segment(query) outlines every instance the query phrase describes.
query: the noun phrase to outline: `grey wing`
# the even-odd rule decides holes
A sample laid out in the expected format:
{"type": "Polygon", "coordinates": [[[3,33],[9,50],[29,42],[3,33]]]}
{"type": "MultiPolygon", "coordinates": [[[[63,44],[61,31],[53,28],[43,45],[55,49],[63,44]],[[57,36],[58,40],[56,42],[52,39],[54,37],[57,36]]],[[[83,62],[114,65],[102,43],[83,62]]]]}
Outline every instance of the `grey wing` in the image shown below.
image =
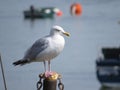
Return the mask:
{"type": "Polygon", "coordinates": [[[39,53],[40,53],[48,47],[48,40],[44,39],[40,39],[36,41],[27,51],[24,57],[25,58],[32,60],[34,60],[39,53]]]}

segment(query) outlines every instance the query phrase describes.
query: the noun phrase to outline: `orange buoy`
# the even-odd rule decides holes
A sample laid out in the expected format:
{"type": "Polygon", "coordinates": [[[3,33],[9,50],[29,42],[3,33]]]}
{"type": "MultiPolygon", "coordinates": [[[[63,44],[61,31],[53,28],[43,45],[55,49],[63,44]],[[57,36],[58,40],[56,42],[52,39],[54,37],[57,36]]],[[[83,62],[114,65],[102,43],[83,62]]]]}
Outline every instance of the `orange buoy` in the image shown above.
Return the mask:
{"type": "Polygon", "coordinates": [[[72,4],[70,8],[72,10],[70,11],[72,15],[74,15],[78,16],[82,14],[82,5],[79,3],[76,3],[72,4]]]}

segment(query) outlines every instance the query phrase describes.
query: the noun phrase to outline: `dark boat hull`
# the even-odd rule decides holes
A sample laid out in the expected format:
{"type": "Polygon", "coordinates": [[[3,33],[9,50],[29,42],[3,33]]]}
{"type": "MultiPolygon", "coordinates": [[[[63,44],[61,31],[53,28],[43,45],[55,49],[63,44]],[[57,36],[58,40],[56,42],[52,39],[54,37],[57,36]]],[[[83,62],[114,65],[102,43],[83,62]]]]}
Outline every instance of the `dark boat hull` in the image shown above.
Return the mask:
{"type": "Polygon", "coordinates": [[[30,8],[30,10],[28,10],[24,11],[24,18],[53,18],[55,13],[54,12],[54,7],[49,7],[45,8],[42,8],[38,9],[30,8]]]}
{"type": "Polygon", "coordinates": [[[120,87],[120,61],[118,60],[112,60],[114,59],[110,60],[102,60],[98,59],[96,62],[96,72],[97,78],[102,85],[108,87],[120,87]]]}
{"type": "Polygon", "coordinates": [[[109,87],[120,87],[120,74],[117,75],[113,73],[114,74],[110,73],[112,74],[107,74],[101,75],[99,71],[99,70],[95,73],[97,73],[97,78],[101,84],[102,86],[109,87]]]}
{"type": "Polygon", "coordinates": [[[53,18],[54,15],[52,14],[45,14],[40,12],[36,12],[32,13],[29,11],[24,11],[24,17],[27,18],[53,18]]]}
{"type": "Polygon", "coordinates": [[[98,80],[103,86],[108,87],[116,87],[114,88],[119,87],[120,89],[120,48],[103,48],[102,51],[103,56],[102,58],[98,58],[96,61],[96,75],[98,80]]]}

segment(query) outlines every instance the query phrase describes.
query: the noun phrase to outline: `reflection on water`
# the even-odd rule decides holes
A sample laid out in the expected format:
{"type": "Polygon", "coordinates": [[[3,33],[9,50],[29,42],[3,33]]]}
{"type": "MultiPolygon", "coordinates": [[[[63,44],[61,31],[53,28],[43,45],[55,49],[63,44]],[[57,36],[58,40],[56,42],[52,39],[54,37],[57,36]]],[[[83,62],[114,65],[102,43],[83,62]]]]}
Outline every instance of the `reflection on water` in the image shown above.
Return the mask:
{"type": "Polygon", "coordinates": [[[116,88],[108,87],[101,86],[99,90],[120,90],[120,87],[116,88]]]}

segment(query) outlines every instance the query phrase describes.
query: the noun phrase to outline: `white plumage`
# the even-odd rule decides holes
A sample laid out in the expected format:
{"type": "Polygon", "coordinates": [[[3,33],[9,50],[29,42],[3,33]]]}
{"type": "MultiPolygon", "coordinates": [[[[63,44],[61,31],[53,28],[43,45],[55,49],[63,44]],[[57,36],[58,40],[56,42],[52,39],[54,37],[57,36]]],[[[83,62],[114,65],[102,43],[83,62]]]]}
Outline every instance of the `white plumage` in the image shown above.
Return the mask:
{"type": "Polygon", "coordinates": [[[63,35],[69,36],[69,33],[65,32],[62,27],[58,26],[53,26],[50,32],[50,34],[44,37],[37,40],[26,52],[25,56],[23,57],[24,58],[13,63],[15,65],[22,65],[33,62],[44,62],[45,71],[50,71],[48,72],[52,71],[50,69],[50,60],[51,60],[60,54],[60,53],[63,49],[65,44],[65,41],[63,35]],[[46,61],[48,61],[48,70],[46,67],[46,61]]]}

